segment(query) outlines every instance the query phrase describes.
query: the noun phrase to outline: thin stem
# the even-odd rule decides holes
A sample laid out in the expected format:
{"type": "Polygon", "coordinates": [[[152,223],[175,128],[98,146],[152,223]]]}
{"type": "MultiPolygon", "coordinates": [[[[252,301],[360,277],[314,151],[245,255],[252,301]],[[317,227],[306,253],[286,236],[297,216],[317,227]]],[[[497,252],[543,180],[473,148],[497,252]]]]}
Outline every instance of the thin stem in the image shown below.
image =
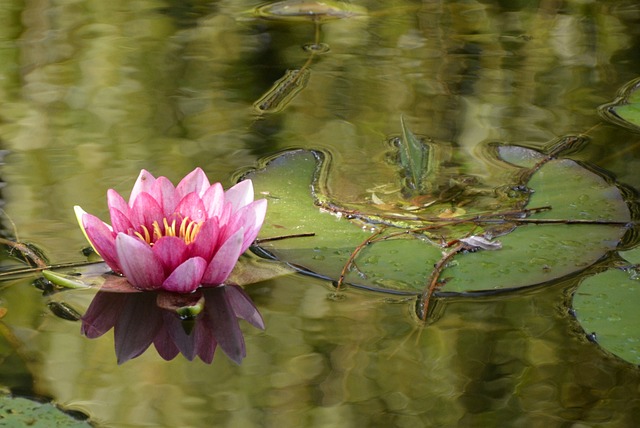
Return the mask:
{"type": "Polygon", "coordinates": [[[419,317],[424,321],[426,321],[428,314],[429,305],[434,292],[441,285],[440,278],[441,273],[452,258],[466,247],[464,243],[460,242],[452,246],[450,251],[444,254],[442,258],[434,265],[434,268],[429,277],[428,282],[420,297],[419,306],[419,317]]]}
{"type": "Polygon", "coordinates": [[[341,272],[340,276],[336,285],[337,290],[341,290],[340,289],[344,281],[345,276],[354,263],[355,259],[360,251],[365,247],[374,242],[379,235],[386,229],[382,228],[377,230],[370,236],[364,241],[356,247],[345,264],[341,272]]]}

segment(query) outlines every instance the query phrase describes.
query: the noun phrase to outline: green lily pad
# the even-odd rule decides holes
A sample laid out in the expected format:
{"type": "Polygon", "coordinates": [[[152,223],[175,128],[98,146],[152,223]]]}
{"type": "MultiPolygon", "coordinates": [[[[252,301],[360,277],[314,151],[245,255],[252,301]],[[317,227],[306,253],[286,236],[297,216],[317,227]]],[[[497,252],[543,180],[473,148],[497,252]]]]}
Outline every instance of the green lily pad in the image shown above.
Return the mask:
{"type": "MultiPolygon", "coordinates": [[[[256,192],[269,198],[269,210],[259,238],[292,236],[288,239],[261,242],[257,247],[258,251],[306,271],[325,278],[367,288],[398,293],[417,293],[424,289],[436,264],[449,249],[443,243],[470,236],[477,229],[496,236],[503,248],[493,251],[471,248],[458,254],[447,263],[439,278],[447,281],[441,292],[473,292],[524,287],[553,280],[588,267],[616,247],[630,219],[629,210],[617,187],[598,174],[569,159],[550,160],[533,173],[526,186],[534,191],[527,207],[551,206],[550,210],[533,214],[526,219],[489,218],[482,228],[477,221],[465,221],[460,217],[441,220],[442,224],[455,223],[455,228],[439,228],[437,223],[422,222],[422,226],[435,227],[436,232],[427,233],[415,232],[420,222],[392,222],[383,225],[365,217],[356,218],[350,211],[328,210],[320,204],[331,197],[323,193],[322,176],[327,155],[320,152],[298,150],[287,152],[269,160],[264,167],[244,175],[253,181],[256,192]],[[438,232],[449,234],[437,239],[438,232]],[[539,224],[524,223],[525,219],[539,224]]],[[[523,169],[514,167],[514,186],[523,169]]],[[[532,157],[528,150],[525,156],[532,157]]]]}
{"type": "Polygon", "coordinates": [[[618,98],[612,102],[599,107],[600,113],[608,120],[612,122],[626,127],[640,133],[640,79],[635,79],[623,87],[620,91],[618,98]]]}
{"type": "Polygon", "coordinates": [[[23,427],[46,428],[52,427],[69,428],[79,428],[90,427],[92,426],[87,420],[80,420],[65,412],[50,403],[43,403],[20,397],[16,397],[9,395],[0,395],[0,426],[15,427],[23,427]]]}
{"type": "Polygon", "coordinates": [[[585,279],[578,287],[573,297],[573,306],[578,320],[585,332],[603,348],[623,359],[634,364],[640,364],[640,312],[637,307],[640,284],[637,272],[633,269],[627,271],[615,269],[611,269],[585,279]]]}

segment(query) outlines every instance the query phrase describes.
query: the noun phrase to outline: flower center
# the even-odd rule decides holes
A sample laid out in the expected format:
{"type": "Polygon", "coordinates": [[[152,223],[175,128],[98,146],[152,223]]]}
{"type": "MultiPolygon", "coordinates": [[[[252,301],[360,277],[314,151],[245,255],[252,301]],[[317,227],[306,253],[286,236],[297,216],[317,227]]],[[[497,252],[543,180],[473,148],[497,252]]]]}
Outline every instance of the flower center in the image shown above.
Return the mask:
{"type": "Polygon", "coordinates": [[[184,240],[186,244],[192,243],[200,230],[202,223],[190,220],[189,217],[186,217],[181,220],[178,228],[178,224],[174,218],[170,224],[165,217],[162,221],[162,226],[158,221],[154,221],[151,226],[151,230],[144,225],[140,226],[142,232],[135,231],[134,234],[151,246],[159,239],[166,236],[175,236],[184,240]]]}

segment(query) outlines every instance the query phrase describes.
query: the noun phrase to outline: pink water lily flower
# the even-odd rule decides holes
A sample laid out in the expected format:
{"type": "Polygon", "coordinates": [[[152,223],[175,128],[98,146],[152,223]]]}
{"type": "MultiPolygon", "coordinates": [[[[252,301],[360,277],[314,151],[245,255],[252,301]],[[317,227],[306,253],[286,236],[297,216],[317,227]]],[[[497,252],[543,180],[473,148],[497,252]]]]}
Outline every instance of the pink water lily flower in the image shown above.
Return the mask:
{"type": "Polygon", "coordinates": [[[133,188],[128,203],[113,188],[108,191],[107,196],[111,225],[105,223],[95,216],[87,213],[76,205],[75,209],[79,224],[95,250],[116,273],[123,274],[134,287],[143,290],[155,290],[160,289],[180,293],[189,293],[200,287],[213,287],[224,283],[241,255],[256,238],[264,220],[267,204],[265,198],[254,201],[253,186],[250,180],[242,181],[224,192],[220,183],[210,184],[205,174],[200,168],[196,168],[175,186],[165,177],[156,178],[147,171],[142,170],[133,188]]]}

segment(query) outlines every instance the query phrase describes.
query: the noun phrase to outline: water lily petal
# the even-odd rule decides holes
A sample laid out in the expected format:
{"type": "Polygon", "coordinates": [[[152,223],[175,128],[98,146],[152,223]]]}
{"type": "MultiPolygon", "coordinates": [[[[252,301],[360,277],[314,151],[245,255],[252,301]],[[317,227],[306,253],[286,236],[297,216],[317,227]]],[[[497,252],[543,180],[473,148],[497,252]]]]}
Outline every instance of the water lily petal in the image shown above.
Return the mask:
{"type": "Polygon", "coordinates": [[[129,207],[133,207],[135,201],[140,193],[145,192],[149,192],[153,185],[156,180],[154,176],[146,170],[142,169],[133,187],[128,203],[129,207]]]}
{"type": "Polygon", "coordinates": [[[149,192],[151,195],[158,203],[162,207],[165,217],[169,217],[174,211],[179,200],[174,185],[165,177],[162,176],[157,178],[149,192]]]}
{"type": "Polygon", "coordinates": [[[164,217],[164,213],[163,210],[159,204],[149,193],[141,192],[136,199],[131,210],[131,215],[130,219],[135,228],[137,228],[141,225],[146,226],[152,233],[152,225],[155,221],[161,224],[164,217]]]}
{"type": "Polygon", "coordinates": [[[108,225],[98,218],[83,211],[80,207],[76,207],[76,213],[80,216],[79,220],[86,238],[91,244],[93,248],[114,271],[121,273],[121,267],[119,263],[115,243],[114,233],[108,225]]]}
{"type": "Polygon", "coordinates": [[[242,288],[236,285],[228,285],[227,287],[226,297],[236,316],[245,320],[254,326],[260,329],[265,329],[263,318],[250,298],[242,288]]]}
{"type": "Polygon", "coordinates": [[[170,275],[176,268],[188,258],[188,248],[183,239],[172,236],[167,236],[159,239],[152,248],[152,250],[162,264],[166,276],[170,275]]]}
{"type": "Polygon", "coordinates": [[[230,305],[226,297],[227,287],[221,286],[207,291],[206,296],[205,313],[208,317],[210,321],[214,336],[218,344],[229,358],[239,364],[246,355],[245,342],[235,313],[233,309],[230,305]]]}
{"type": "Polygon", "coordinates": [[[206,175],[202,169],[198,167],[182,179],[176,188],[176,192],[179,198],[183,197],[189,193],[194,192],[199,196],[202,196],[206,190],[210,187],[210,183],[206,175]]]}
{"type": "Polygon", "coordinates": [[[244,231],[241,227],[238,231],[223,243],[207,267],[202,279],[203,286],[213,286],[221,284],[226,280],[237,262],[239,257],[243,253],[241,252],[243,241],[244,231]]]}
{"type": "Polygon", "coordinates": [[[115,234],[121,232],[127,233],[134,228],[133,224],[132,224],[128,215],[115,208],[110,208],[111,225],[115,234]]]}
{"type": "Polygon", "coordinates": [[[264,221],[265,215],[266,215],[267,203],[266,199],[260,199],[249,204],[238,211],[235,218],[238,219],[238,227],[243,227],[245,232],[243,241],[242,252],[246,251],[256,238],[264,221]]]}
{"type": "Polygon", "coordinates": [[[195,257],[187,260],[177,267],[162,284],[162,288],[165,290],[177,293],[189,293],[197,289],[200,284],[203,274],[207,266],[207,261],[199,257],[195,257]]]}
{"type": "Polygon", "coordinates": [[[176,208],[175,211],[179,213],[184,217],[188,217],[192,221],[200,222],[204,221],[207,217],[207,211],[204,204],[202,200],[198,194],[193,192],[187,194],[181,199],[176,208]]]}
{"type": "Polygon", "coordinates": [[[123,233],[119,233],[116,238],[116,249],[123,273],[131,284],[138,288],[147,290],[159,288],[165,280],[164,270],[162,264],[158,257],[154,254],[150,246],[138,238],[127,235],[123,233]]]}
{"type": "MultiPolygon", "coordinates": [[[[121,195],[113,189],[109,189],[107,192],[107,202],[110,213],[114,210],[117,210],[123,214],[128,218],[130,215],[130,207],[121,195]]],[[[114,226],[113,223],[113,217],[112,220],[112,226],[114,226]]]]}
{"type": "Polygon", "coordinates": [[[248,179],[238,183],[229,189],[225,193],[225,201],[230,202],[233,206],[235,211],[247,205],[253,201],[254,197],[254,193],[252,181],[248,179]]]}
{"type": "Polygon", "coordinates": [[[202,224],[196,237],[189,247],[189,254],[191,257],[198,256],[203,258],[206,260],[211,260],[215,251],[217,250],[217,244],[220,231],[217,218],[209,218],[202,224]]]}
{"type": "Polygon", "coordinates": [[[215,183],[209,187],[202,196],[202,200],[207,210],[208,217],[219,217],[221,212],[224,205],[224,191],[220,183],[215,183]]]}

